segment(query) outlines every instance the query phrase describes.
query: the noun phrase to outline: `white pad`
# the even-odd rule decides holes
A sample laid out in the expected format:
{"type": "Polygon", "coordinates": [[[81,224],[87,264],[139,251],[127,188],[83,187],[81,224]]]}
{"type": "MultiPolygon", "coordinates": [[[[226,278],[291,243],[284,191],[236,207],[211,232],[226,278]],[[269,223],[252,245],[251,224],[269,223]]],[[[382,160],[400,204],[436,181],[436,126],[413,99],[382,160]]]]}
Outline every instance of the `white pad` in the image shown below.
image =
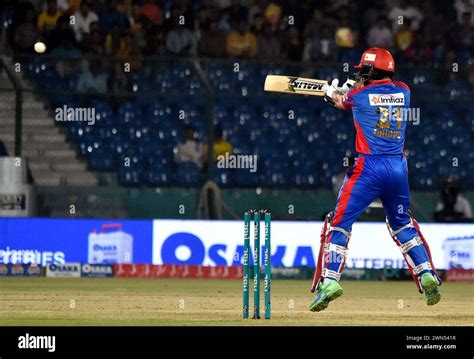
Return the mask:
{"type": "Polygon", "coordinates": [[[407,254],[410,250],[416,246],[421,245],[423,245],[423,243],[420,237],[417,236],[413,238],[405,243],[399,245],[400,249],[403,254],[407,254]]]}

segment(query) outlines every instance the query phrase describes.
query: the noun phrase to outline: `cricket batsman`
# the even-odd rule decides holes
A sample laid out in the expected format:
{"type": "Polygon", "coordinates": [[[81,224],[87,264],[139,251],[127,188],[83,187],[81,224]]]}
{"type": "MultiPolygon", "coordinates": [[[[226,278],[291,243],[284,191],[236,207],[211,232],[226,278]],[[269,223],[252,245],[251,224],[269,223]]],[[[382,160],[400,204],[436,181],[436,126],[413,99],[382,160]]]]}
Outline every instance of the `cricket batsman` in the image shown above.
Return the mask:
{"type": "Polygon", "coordinates": [[[410,211],[410,198],[408,178],[407,161],[403,153],[408,111],[410,104],[410,89],[405,83],[392,80],[395,69],[395,62],[389,51],[381,48],[370,48],[363,53],[359,64],[355,67],[358,71],[340,87],[337,78],[323,88],[325,100],[340,109],[352,111],[356,134],[356,150],[358,156],[354,165],[348,169],[337,199],[335,210],[327,215],[321,235],[321,246],[312,291],[317,290],[317,294],[310,306],[310,310],[315,312],[323,310],[328,307],[329,302],[342,295],[343,289],[338,282],[344,267],[353,223],[375,199],[381,198],[386,214],[386,220],[389,233],[401,251],[420,293],[424,293],[427,304],[433,305],[439,302],[441,298],[438,286],[442,283],[434,267],[428,245],[425,240],[416,221],[410,211]]]}

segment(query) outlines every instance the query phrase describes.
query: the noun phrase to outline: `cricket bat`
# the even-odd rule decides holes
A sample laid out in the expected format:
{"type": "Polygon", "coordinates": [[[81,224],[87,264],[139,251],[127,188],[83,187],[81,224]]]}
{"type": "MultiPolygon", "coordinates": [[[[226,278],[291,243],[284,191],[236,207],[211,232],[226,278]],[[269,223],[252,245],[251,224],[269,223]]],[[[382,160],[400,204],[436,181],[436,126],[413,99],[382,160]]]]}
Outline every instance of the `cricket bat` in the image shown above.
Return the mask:
{"type": "Polygon", "coordinates": [[[327,81],[323,80],[296,77],[276,75],[267,75],[265,81],[264,90],[270,92],[276,92],[298,94],[304,95],[321,96],[325,96],[322,89],[325,84],[327,84],[327,81]]]}

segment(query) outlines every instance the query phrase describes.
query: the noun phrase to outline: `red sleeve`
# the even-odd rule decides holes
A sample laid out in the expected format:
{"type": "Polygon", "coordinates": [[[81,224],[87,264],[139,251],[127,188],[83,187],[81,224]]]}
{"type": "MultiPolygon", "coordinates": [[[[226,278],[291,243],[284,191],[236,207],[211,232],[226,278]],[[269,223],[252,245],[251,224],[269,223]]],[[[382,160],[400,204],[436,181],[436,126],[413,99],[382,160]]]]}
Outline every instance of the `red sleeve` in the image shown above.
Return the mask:
{"type": "Polygon", "coordinates": [[[353,106],[353,96],[356,89],[354,88],[353,88],[350,90],[345,94],[344,95],[342,99],[342,105],[344,109],[351,109],[353,106]]]}
{"type": "Polygon", "coordinates": [[[393,83],[394,85],[402,87],[409,91],[410,91],[410,90],[409,86],[404,83],[405,82],[397,81],[393,81],[393,83]]]}

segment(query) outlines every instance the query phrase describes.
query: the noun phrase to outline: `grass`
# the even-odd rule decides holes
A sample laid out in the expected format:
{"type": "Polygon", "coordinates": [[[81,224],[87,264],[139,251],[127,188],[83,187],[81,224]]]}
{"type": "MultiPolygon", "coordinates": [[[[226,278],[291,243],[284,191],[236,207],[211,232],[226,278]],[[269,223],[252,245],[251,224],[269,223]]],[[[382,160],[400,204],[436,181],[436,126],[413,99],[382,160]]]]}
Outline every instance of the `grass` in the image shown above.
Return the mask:
{"type": "Polygon", "coordinates": [[[326,326],[339,325],[414,326],[431,325],[438,326],[474,325],[474,285],[466,283],[444,283],[441,288],[443,298],[436,306],[428,307],[412,282],[341,281],[345,293],[340,298],[330,304],[328,309],[319,313],[312,313],[307,310],[313,296],[309,291],[310,281],[282,280],[272,282],[272,320],[242,320],[242,299],[241,282],[233,280],[175,279],[69,279],[47,278],[0,278],[0,326],[38,326],[61,325],[70,326],[141,325],[160,326],[217,325],[234,326],[241,325],[326,326]]]}

